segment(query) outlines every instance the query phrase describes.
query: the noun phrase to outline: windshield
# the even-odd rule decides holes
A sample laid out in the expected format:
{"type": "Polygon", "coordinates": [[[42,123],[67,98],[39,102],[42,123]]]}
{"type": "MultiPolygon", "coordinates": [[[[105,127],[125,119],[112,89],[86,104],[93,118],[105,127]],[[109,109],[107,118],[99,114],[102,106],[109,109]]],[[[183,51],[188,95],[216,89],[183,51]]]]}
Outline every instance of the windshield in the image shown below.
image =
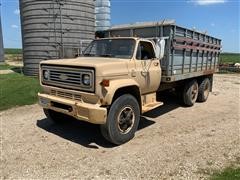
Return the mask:
{"type": "Polygon", "coordinates": [[[102,39],[98,40],[94,40],[86,49],[83,54],[85,56],[104,57],[116,58],[120,58],[127,59],[132,58],[134,50],[135,44],[135,40],[131,39],[102,39]]]}

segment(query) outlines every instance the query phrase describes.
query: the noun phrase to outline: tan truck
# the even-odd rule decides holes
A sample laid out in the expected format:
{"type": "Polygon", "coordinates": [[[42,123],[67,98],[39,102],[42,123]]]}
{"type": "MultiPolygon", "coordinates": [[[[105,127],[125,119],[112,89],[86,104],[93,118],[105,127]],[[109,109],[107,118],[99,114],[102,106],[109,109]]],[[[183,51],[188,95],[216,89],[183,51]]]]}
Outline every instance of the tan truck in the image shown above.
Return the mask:
{"type": "Polygon", "coordinates": [[[187,106],[192,106],[197,101],[203,102],[207,100],[209,93],[212,88],[212,80],[213,74],[217,69],[221,40],[206,35],[198,32],[180,27],[173,24],[150,24],[142,26],[138,24],[136,25],[116,27],[101,33],[102,37],[93,41],[84,52],[83,56],[72,59],[66,59],[43,61],[40,65],[40,82],[43,89],[43,93],[39,93],[39,102],[48,118],[55,122],[60,122],[67,121],[69,115],[79,120],[85,121],[96,124],[100,124],[101,131],[104,137],[109,141],[118,145],[126,142],[133,138],[138,126],[141,114],[160,106],[162,103],[157,101],[156,94],[166,90],[176,90],[182,93],[183,103],[187,106]],[[157,27],[159,34],[153,35],[148,32],[152,29],[154,34],[157,27]],[[148,37],[140,37],[148,33],[148,37]]]}

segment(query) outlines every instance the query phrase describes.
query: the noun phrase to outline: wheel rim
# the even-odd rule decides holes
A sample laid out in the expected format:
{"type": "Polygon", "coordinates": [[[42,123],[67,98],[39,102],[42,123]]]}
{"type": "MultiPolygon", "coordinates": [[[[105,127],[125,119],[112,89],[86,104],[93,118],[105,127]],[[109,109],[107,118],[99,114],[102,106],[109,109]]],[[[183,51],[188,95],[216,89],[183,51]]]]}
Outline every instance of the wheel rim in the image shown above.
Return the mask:
{"type": "Polygon", "coordinates": [[[126,107],[124,107],[120,112],[118,116],[118,127],[119,131],[123,134],[127,134],[132,128],[134,124],[135,120],[135,114],[132,108],[133,107],[128,106],[126,107]]]}
{"type": "Polygon", "coordinates": [[[194,84],[192,88],[192,92],[191,97],[192,95],[192,101],[196,100],[198,93],[198,88],[197,84],[194,84]]]}
{"type": "Polygon", "coordinates": [[[207,97],[209,93],[209,89],[210,89],[209,83],[206,83],[205,87],[204,88],[204,97],[207,97]]]}

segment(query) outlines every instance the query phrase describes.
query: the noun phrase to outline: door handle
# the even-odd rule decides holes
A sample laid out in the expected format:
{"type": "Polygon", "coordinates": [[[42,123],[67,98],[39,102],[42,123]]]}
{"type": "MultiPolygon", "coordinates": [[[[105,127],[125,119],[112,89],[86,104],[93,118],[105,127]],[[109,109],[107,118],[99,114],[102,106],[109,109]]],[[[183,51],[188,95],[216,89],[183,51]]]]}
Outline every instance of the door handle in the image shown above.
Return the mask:
{"type": "Polygon", "coordinates": [[[155,65],[153,66],[158,66],[160,64],[157,62],[152,63],[155,65]]]}

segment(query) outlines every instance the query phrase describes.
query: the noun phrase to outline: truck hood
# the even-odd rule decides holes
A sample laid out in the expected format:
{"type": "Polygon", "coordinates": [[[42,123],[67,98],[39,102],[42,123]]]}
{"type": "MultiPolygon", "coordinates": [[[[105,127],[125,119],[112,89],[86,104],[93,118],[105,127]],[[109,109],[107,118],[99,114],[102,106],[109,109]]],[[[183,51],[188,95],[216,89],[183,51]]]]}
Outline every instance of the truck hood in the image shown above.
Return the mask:
{"type": "Polygon", "coordinates": [[[95,69],[96,71],[96,76],[108,77],[115,76],[119,76],[128,75],[128,65],[129,59],[110,58],[96,57],[77,57],[79,58],[69,59],[47,60],[42,62],[41,65],[56,65],[67,66],[86,67],[91,67],[95,69]]]}

